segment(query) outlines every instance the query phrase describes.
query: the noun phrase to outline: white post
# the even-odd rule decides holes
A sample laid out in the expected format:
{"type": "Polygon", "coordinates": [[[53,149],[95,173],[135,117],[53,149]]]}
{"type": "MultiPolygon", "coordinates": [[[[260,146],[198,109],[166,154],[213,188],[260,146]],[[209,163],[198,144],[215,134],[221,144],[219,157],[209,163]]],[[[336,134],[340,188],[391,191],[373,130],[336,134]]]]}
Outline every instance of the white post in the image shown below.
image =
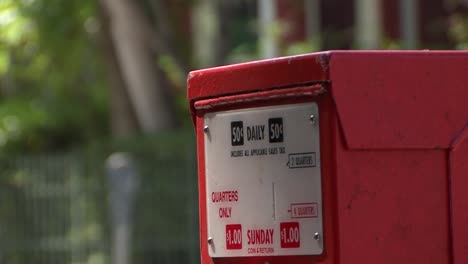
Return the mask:
{"type": "Polygon", "coordinates": [[[310,41],[320,49],[322,45],[321,40],[321,19],[320,4],[320,0],[305,0],[305,10],[306,32],[306,36],[308,41],[310,41]]]}
{"type": "Polygon", "coordinates": [[[355,32],[357,48],[362,49],[376,49],[380,48],[381,41],[382,23],[382,18],[381,0],[356,0],[355,4],[356,32],[355,32]]]}
{"type": "Polygon", "coordinates": [[[419,17],[418,6],[419,0],[399,0],[400,8],[400,29],[402,48],[407,49],[416,49],[419,45],[419,17]]]}
{"type": "Polygon", "coordinates": [[[272,58],[278,56],[278,37],[275,31],[276,24],[277,10],[277,0],[258,0],[258,9],[259,31],[259,36],[260,58],[272,58]]]}
{"type": "Polygon", "coordinates": [[[192,15],[193,39],[194,50],[196,55],[196,59],[199,67],[209,67],[216,66],[219,61],[220,49],[219,42],[221,41],[220,36],[220,23],[219,8],[220,1],[214,0],[198,0],[193,10],[192,15]]]}

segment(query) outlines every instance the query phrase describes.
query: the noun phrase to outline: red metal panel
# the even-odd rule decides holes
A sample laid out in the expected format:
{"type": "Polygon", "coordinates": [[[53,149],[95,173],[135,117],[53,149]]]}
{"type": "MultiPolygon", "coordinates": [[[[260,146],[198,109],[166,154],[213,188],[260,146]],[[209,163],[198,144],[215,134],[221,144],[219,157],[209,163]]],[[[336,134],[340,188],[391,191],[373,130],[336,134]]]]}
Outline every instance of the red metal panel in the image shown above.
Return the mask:
{"type": "Polygon", "coordinates": [[[447,162],[447,153],[443,150],[430,150],[359,151],[346,149],[341,133],[336,132],[337,140],[341,142],[336,150],[338,215],[340,258],[340,264],[352,263],[371,264],[424,264],[431,263],[446,264],[450,263],[450,257],[447,162]]]}
{"type": "Polygon", "coordinates": [[[452,212],[452,226],[453,248],[454,264],[463,264],[468,263],[468,190],[467,192],[468,184],[468,123],[464,131],[456,141],[450,153],[450,168],[451,190],[452,212]]]}
{"type": "Polygon", "coordinates": [[[188,97],[190,100],[246,92],[251,92],[255,90],[269,89],[277,87],[291,86],[292,84],[305,83],[327,80],[328,52],[278,58],[266,60],[243,63],[201,70],[193,71],[189,74],[187,82],[188,86],[188,97]]]}
{"type": "MultiPolygon", "coordinates": [[[[196,112],[196,126],[198,153],[199,201],[200,219],[199,223],[200,227],[200,244],[202,264],[227,264],[231,263],[240,264],[263,264],[267,262],[271,264],[282,264],[286,263],[303,264],[308,264],[312,263],[321,264],[332,264],[337,263],[337,257],[338,239],[336,217],[336,203],[334,175],[334,160],[332,152],[335,144],[332,131],[336,129],[334,125],[336,122],[336,114],[330,97],[324,95],[313,97],[286,97],[287,99],[278,98],[266,101],[245,100],[239,104],[210,107],[210,111],[220,111],[245,108],[297,103],[316,101],[319,106],[321,143],[321,157],[322,181],[324,216],[324,232],[325,250],[323,256],[287,256],[265,257],[223,258],[213,259],[209,257],[207,245],[207,221],[205,167],[203,125],[204,106],[199,105],[201,110],[196,112]]],[[[251,93],[243,96],[244,99],[249,98],[257,98],[259,93],[251,93]]],[[[286,95],[296,88],[282,90],[283,94],[286,95]]],[[[214,101],[206,100],[205,103],[211,105],[214,101]]],[[[315,86],[307,88],[313,91],[317,90],[315,86]]],[[[219,101],[224,101],[221,97],[219,101]]]]}
{"type": "Polygon", "coordinates": [[[331,91],[337,106],[339,116],[348,147],[358,149],[411,149],[448,148],[455,134],[460,131],[468,120],[468,52],[435,52],[431,51],[407,52],[332,52],[330,56],[330,76],[332,85],[331,91]]]}
{"type": "Polygon", "coordinates": [[[272,59],[238,64],[207,69],[189,72],[187,83],[188,88],[187,95],[190,102],[190,107],[193,121],[195,113],[193,108],[193,104],[196,100],[228,95],[285,87],[291,87],[297,84],[309,84],[313,82],[326,81],[328,78],[328,52],[310,54],[272,59]]]}
{"type": "Polygon", "coordinates": [[[236,106],[241,105],[248,103],[256,103],[268,101],[270,104],[272,100],[280,100],[282,101],[296,98],[302,98],[315,97],[322,94],[326,93],[325,87],[319,84],[314,84],[316,85],[305,86],[275,90],[264,91],[253,93],[218,97],[210,99],[200,100],[194,103],[194,108],[198,111],[212,111],[217,108],[235,107],[236,106]]]}
{"type": "Polygon", "coordinates": [[[207,230],[207,223],[206,214],[207,210],[206,201],[206,191],[205,168],[204,143],[204,134],[203,130],[204,124],[203,115],[196,115],[196,131],[197,139],[198,175],[199,215],[200,248],[201,264],[208,264],[213,263],[210,258],[208,254],[207,241],[208,241],[207,230]]]}

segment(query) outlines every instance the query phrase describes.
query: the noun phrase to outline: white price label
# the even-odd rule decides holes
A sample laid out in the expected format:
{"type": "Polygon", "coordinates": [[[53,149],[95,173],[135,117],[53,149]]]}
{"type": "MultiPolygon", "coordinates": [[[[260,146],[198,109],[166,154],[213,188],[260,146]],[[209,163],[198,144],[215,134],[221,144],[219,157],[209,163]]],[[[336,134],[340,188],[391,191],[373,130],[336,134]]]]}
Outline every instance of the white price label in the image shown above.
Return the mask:
{"type": "Polygon", "coordinates": [[[317,240],[313,238],[315,233],[323,234],[322,215],[319,122],[311,122],[309,117],[313,114],[318,121],[319,116],[317,104],[313,103],[264,107],[209,113],[204,116],[205,125],[209,128],[205,134],[205,144],[208,236],[214,238],[209,246],[209,256],[215,257],[263,256],[284,255],[320,255],[323,251],[323,239],[317,240]]]}

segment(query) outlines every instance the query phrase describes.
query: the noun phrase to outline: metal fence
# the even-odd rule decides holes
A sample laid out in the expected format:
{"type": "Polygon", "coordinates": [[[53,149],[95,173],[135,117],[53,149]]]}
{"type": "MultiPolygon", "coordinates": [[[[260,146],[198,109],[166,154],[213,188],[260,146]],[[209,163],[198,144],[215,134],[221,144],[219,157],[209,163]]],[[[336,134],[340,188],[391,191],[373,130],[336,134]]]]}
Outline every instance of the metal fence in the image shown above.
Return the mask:
{"type": "Polygon", "coordinates": [[[199,263],[198,243],[196,159],[194,141],[191,136],[183,136],[176,140],[172,137],[146,141],[121,147],[102,146],[89,150],[70,153],[62,155],[52,154],[24,157],[12,157],[0,159],[0,263],[17,264],[35,263],[39,264],[70,263],[103,264],[112,263],[110,254],[111,242],[111,222],[109,211],[109,192],[105,174],[105,161],[109,154],[118,149],[129,152],[135,161],[140,180],[140,186],[137,192],[133,216],[133,238],[131,242],[131,263],[199,263]]]}

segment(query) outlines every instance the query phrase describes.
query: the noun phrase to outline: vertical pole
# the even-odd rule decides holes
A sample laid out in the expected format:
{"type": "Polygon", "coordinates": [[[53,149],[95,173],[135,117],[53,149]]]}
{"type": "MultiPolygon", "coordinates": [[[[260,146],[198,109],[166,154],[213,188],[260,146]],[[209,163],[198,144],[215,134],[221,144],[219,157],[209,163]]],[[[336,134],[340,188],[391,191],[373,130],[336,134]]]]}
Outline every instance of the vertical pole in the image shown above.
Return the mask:
{"type": "Polygon", "coordinates": [[[132,216],[135,196],[138,186],[138,181],[134,165],[130,155],[123,153],[113,153],[108,159],[106,163],[107,175],[110,193],[110,202],[113,239],[111,253],[112,251],[112,263],[117,264],[128,264],[130,259],[131,237],[132,216]]]}
{"type": "Polygon", "coordinates": [[[321,19],[320,4],[320,0],[304,0],[305,9],[306,31],[307,40],[314,44],[319,50],[322,46],[321,39],[321,19]]]}
{"type": "Polygon", "coordinates": [[[402,48],[407,49],[416,49],[419,45],[419,17],[418,6],[419,0],[399,0],[400,10],[400,32],[401,36],[402,48]]]}
{"type": "Polygon", "coordinates": [[[194,9],[193,7],[192,18],[193,36],[194,50],[196,55],[196,59],[199,67],[210,67],[218,65],[221,63],[220,34],[220,26],[221,20],[219,12],[219,6],[222,1],[212,0],[197,0],[194,9]]]}
{"type": "Polygon", "coordinates": [[[113,262],[111,263],[120,264],[128,264],[130,259],[129,254],[130,248],[129,241],[131,238],[129,227],[128,225],[120,224],[115,226],[114,225],[113,236],[112,256],[113,262]]]}
{"type": "Polygon", "coordinates": [[[355,5],[355,13],[356,27],[355,32],[357,48],[362,49],[378,49],[381,43],[382,19],[381,20],[382,15],[381,0],[356,0],[355,5]]]}
{"type": "Polygon", "coordinates": [[[278,56],[278,37],[275,31],[277,12],[277,0],[258,0],[259,40],[260,54],[261,58],[272,58],[278,56]]]}
{"type": "MultiPolygon", "coordinates": [[[[62,159],[57,158],[55,162],[63,162],[69,182],[70,190],[69,194],[64,194],[65,197],[53,197],[56,198],[68,198],[70,202],[70,210],[71,222],[69,227],[72,231],[72,233],[79,234],[81,233],[83,228],[82,223],[82,215],[80,215],[84,212],[80,209],[80,189],[81,185],[80,180],[80,176],[77,172],[72,160],[69,156],[66,156],[62,159]]],[[[81,243],[82,241],[81,237],[74,237],[71,242],[70,255],[71,263],[77,263],[82,260],[79,253],[82,247],[81,243]]]]}

